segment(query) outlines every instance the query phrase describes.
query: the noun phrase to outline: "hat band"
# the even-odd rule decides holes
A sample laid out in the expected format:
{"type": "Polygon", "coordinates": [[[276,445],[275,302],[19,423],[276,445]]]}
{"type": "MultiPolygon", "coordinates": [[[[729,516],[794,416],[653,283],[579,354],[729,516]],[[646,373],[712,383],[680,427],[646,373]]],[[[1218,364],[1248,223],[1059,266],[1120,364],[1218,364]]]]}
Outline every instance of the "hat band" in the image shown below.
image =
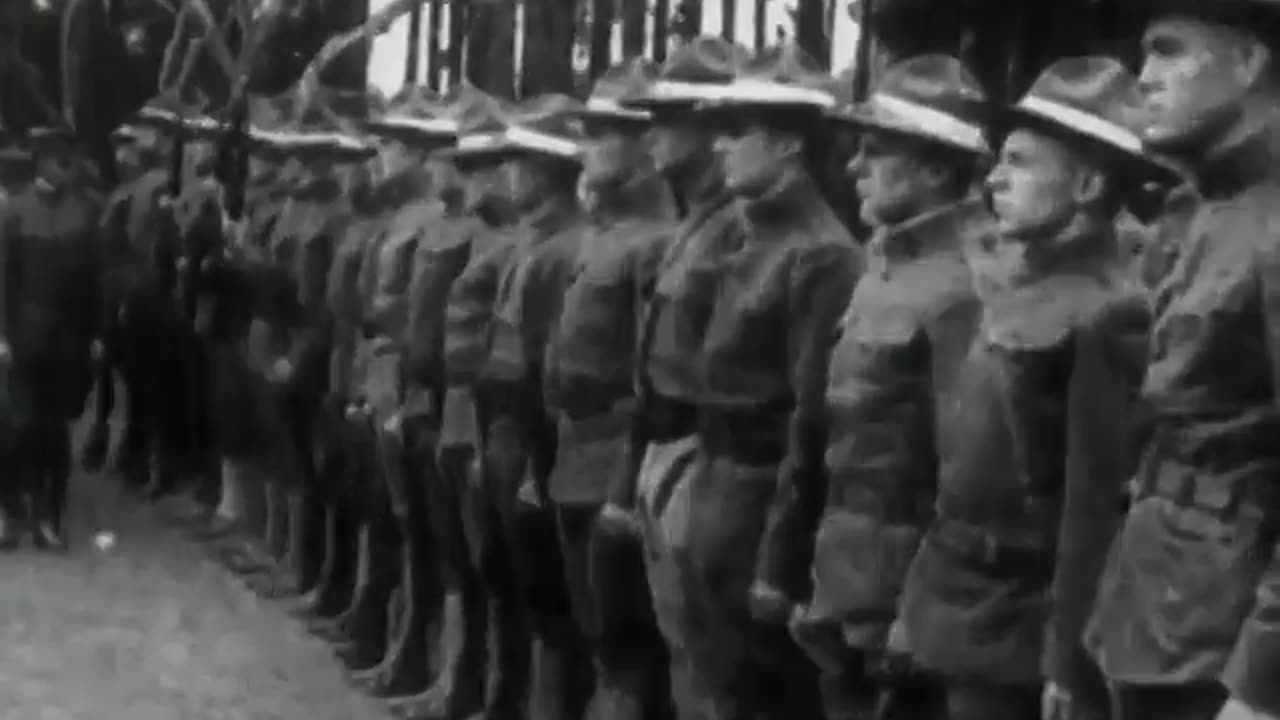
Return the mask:
{"type": "Polygon", "coordinates": [[[641,110],[636,110],[625,108],[615,99],[594,96],[587,99],[586,107],[589,112],[600,114],[612,115],[621,118],[641,120],[647,120],[651,118],[651,113],[641,110]]]}
{"type": "Polygon", "coordinates": [[[971,149],[978,152],[985,152],[989,149],[984,136],[982,128],[950,114],[904,98],[879,92],[872,95],[870,103],[874,111],[887,120],[912,127],[921,133],[947,143],[971,149]]]}
{"type": "Polygon", "coordinates": [[[653,83],[648,93],[649,99],[670,102],[694,102],[718,99],[719,93],[728,83],[701,83],[665,80],[658,80],[653,83]]]}
{"type": "Polygon", "coordinates": [[[828,109],[836,106],[836,99],[832,93],[817,89],[755,79],[741,79],[715,89],[711,100],[723,102],[768,105],[802,105],[828,109]]]}
{"type": "Polygon", "coordinates": [[[522,127],[511,127],[506,131],[505,138],[507,142],[519,148],[563,157],[574,158],[580,154],[581,149],[578,143],[550,134],[522,127]]]}
{"type": "Polygon", "coordinates": [[[389,116],[370,124],[374,127],[379,127],[420,132],[425,134],[442,135],[456,134],[458,129],[456,121],[448,118],[418,118],[406,116],[389,116]]]}
{"type": "Polygon", "coordinates": [[[1063,127],[1089,136],[1127,152],[1137,154],[1143,154],[1144,149],[1142,141],[1136,134],[1119,124],[1097,115],[1054,101],[1028,94],[1018,104],[1019,108],[1063,127]]]}
{"type": "Polygon", "coordinates": [[[486,150],[495,148],[501,144],[504,138],[503,133],[478,133],[476,134],[464,135],[459,138],[457,142],[457,149],[463,151],[473,151],[486,150]]]}

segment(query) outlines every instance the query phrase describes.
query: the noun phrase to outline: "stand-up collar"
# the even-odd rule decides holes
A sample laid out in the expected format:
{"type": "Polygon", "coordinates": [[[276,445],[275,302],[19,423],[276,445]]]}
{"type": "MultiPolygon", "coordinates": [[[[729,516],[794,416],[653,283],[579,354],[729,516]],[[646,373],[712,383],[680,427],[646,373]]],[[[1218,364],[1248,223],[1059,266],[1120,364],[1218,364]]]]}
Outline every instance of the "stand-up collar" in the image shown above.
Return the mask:
{"type": "Polygon", "coordinates": [[[601,189],[599,203],[593,213],[595,224],[606,225],[623,220],[636,219],[662,219],[671,217],[671,200],[668,187],[654,173],[640,172],[633,175],[624,181],[612,187],[601,189]]]}
{"type": "Polygon", "coordinates": [[[577,212],[576,200],[557,194],[548,199],[541,205],[527,215],[525,221],[528,226],[541,234],[551,234],[562,228],[577,212]]]}
{"type": "Polygon", "coordinates": [[[868,245],[868,249],[872,256],[882,258],[886,265],[910,261],[939,253],[962,255],[966,241],[984,225],[989,224],[989,214],[979,198],[968,198],[934,208],[896,225],[877,229],[868,245]]]}
{"type": "Polygon", "coordinates": [[[747,199],[743,205],[744,215],[752,226],[769,226],[785,224],[803,216],[817,203],[822,202],[822,194],[815,182],[805,172],[793,171],[784,174],[774,186],[758,197],[747,199]]]}
{"type": "Polygon", "coordinates": [[[1239,193],[1277,173],[1274,160],[1277,155],[1275,145],[1277,141],[1275,123],[1264,122],[1242,137],[1213,150],[1194,172],[1195,184],[1200,195],[1208,200],[1226,199],[1239,193]]]}

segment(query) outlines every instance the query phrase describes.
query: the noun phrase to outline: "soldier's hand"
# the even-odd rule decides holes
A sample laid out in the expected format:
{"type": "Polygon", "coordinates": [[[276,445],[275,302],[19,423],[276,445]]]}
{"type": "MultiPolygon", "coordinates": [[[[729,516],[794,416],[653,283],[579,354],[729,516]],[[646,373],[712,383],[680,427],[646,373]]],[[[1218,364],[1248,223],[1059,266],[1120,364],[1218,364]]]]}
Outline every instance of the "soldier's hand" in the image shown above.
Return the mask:
{"type": "Polygon", "coordinates": [[[9,362],[12,358],[12,348],[7,340],[0,339],[0,362],[9,362]]]}
{"type": "Polygon", "coordinates": [[[90,356],[93,363],[98,364],[102,363],[106,355],[104,342],[98,338],[92,341],[90,348],[90,356]]]}
{"type": "Polygon", "coordinates": [[[805,606],[798,604],[793,609],[787,624],[789,633],[793,640],[820,669],[832,675],[838,675],[844,670],[846,650],[838,626],[833,629],[830,622],[813,618],[805,606]]]}
{"type": "Polygon", "coordinates": [[[293,363],[287,358],[277,358],[272,367],[271,376],[272,382],[279,383],[287,382],[292,374],[293,370],[293,363]]]}
{"type": "Polygon", "coordinates": [[[791,616],[794,604],[781,590],[757,578],[752,584],[748,592],[748,604],[752,617],[760,622],[776,625],[786,624],[791,616]]]}
{"type": "Polygon", "coordinates": [[[640,529],[634,513],[614,503],[606,503],[601,510],[596,520],[598,526],[604,533],[622,535],[640,535],[640,529]]]}
{"type": "Polygon", "coordinates": [[[1278,720],[1276,715],[1255,710],[1242,701],[1236,698],[1229,698],[1217,715],[1216,720],[1278,720]]]}
{"type": "Polygon", "coordinates": [[[1076,715],[1072,696],[1070,691],[1051,681],[1045,684],[1042,691],[1041,706],[1041,720],[1075,720],[1076,715]]]}

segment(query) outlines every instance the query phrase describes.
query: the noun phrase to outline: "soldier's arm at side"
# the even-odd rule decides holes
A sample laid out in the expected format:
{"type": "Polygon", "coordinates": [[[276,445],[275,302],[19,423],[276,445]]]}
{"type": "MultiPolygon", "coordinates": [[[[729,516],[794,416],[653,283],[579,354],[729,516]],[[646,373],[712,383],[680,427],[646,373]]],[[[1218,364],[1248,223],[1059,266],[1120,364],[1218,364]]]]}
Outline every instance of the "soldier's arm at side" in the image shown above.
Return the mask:
{"type": "Polygon", "coordinates": [[[643,384],[639,378],[647,348],[649,334],[650,304],[662,262],[671,243],[671,233],[665,229],[659,229],[647,242],[643,243],[632,257],[628,269],[631,281],[632,322],[634,330],[633,345],[633,384],[637,401],[634,405],[631,436],[628,449],[630,455],[627,470],[611,479],[608,490],[608,506],[614,510],[626,510],[634,507],[640,467],[648,442],[643,426],[643,384]]]}
{"type": "Polygon", "coordinates": [[[1124,312],[1118,303],[1109,307],[1073,334],[1074,355],[1068,391],[1065,478],[1060,511],[1050,611],[1042,668],[1047,681],[1070,692],[1071,696],[1094,705],[1105,702],[1102,678],[1082,647],[1083,630],[1090,615],[1108,549],[1122,518],[1116,502],[1131,472],[1136,449],[1132,379],[1116,351],[1130,329],[1119,322],[1124,312]]]}
{"type": "Polygon", "coordinates": [[[16,221],[16,214],[10,211],[0,214],[0,354],[7,355],[11,352],[11,331],[14,326],[12,315],[17,309],[21,291],[21,283],[24,276],[22,258],[21,234],[16,221]]]}
{"type": "MultiPolygon", "coordinates": [[[[1259,550],[1268,554],[1268,563],[1255,592],[1255,605],[1245,621],[1223,674],[1223,681],[1234,697],[1253,709],[1275,717],[1280,716],[1280,486],[1280,478],[1270,478],[1271,486],[1264,489],[1258,501],[1265,503],[1262,527],[1264,545],[1259,550]]],[[[1280,221],[1272,220],[1264,243],[1269,244],[1261,253],[1257,264],[1269,364],[1271,368],[1273,403],[1280,408],[1280,226],[1280,221]]]]}
{"type": "Polygon", "coordinates": [[[825,432],[824,412],[829,360],[839,322],[849,302],[857,276],[854,248],[830,243],[798,256],[791,273],[786,350],[794,407],[788,422],[785,455],[778,469],[777,484],[757,557],[757,585],[785,594],[796,592],[786,582],[798,565],[808,566],[808,557],[793,557],[793,550],[801,539],[811,534],[820,513],[825,432]]]}

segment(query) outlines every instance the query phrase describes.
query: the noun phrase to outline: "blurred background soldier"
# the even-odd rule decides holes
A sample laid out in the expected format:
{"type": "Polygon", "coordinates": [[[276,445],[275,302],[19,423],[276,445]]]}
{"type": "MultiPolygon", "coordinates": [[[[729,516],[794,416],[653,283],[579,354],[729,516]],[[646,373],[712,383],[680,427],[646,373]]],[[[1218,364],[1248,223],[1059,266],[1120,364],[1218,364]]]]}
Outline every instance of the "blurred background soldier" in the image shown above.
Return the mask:
{"type": "Polygon", "coordinates": [[[97,233],[101,202],[89,185],[90,180],[71,136],[57,128],[37,128],[28,138],[37,168],[33,183],[7,203],[0,225],[0,356],[10,363],[19,434],[16,473],[20,476],[29,506],[34,539],[38,547],[65,550],[62,523],[71,464],[70,421],[81,414],[92,380],[92,363],[103,354],[102,336],[107,324],[103,299],[104,271],[97,233]]]}
{"type": "Polygon", "coordinates": [[[575,619],[594,659],[597,685],[592,711],[601,717],[636,720],[661,716],[668,706],[664,648],[654,620],[639,538],[632,533],[597,532],[597,515],[606,502],[611,484],[633,471],[632,429],[635,408],[634,365],[644,308],[675,212],[668,189],[653,169],[647,145],[651,114],[622,107],[619,102],[626,94],[645,91],[656,75],[656,67],[641,58],[609,68],[597,81],[583,114],[587,134],[580,187],[591,199],[587,210],[591,223],[582,240],[560,318],[550,338],[543,387],[548,409],[558,416],[556,458],[548,490],[555,509],[565,562],[563,570],[575,619]]]}
{"type": "Polygon", "coordinates": [[[402,236],[410,238],[414,247],[392,257],[407,264],[408,283],[404,291],[404,316],[391,337],[399,356],[396,371],[397,403],[378,428],[378,454],[397,529],[400,561],[397,607],[393,607],[392,637],[379,663],[356,673],[353,680],[378,696],[405,696],[425,692],[431,680],[431,643],[428,628],[440,604],[439,577],[432,550],[433,539],[427,516],[427,493],[437,480],[435,449],[438,407],[431,349],[439,342],[438,326],[444,314],[443,298],[466,259],[447,230],[447,203],[436,180],[446,180],[433,165],[430,153],[455,143],[456,124],[447,115],[447,103],[419,86],[410,86],[392,100],[388,112],[368,125],[383,142],[383,154],[393,154],[399,159],[386,188],[402,194],[403,208],[393,222],[389,243],[402,236]]]}
{"type": "Polygon", "coordinates": [[[534,674],[530,675],[528,656],[507,668],[516,687],[529,683],[529,715],[537,720],[579,716],[589,699],[591,671],[580,634],[574,624],[563,573],[562,552],[548,486],[556,458],[556,431],[543,399],[542,382],[548,340],[562,309],[563,296],[577,258],[585,222],[575,198],[582,138],[578,114],[583,104],[566,96],[551,94],[528,99],[515,113],[502,141],[515,154],[503,165],[512,201],[521,214],[518,243],[499,283],[490,348],[482,373],[483,394],[491,414],[485,459],[500,538],[494,544],[496,571],[513,573],[501,582],[512,583],[518,594],[514,599],[532,630],[534,674]]]}
{"type": "MultiPolygon", "coordinates": [[[[0,126],[0,218],[7,217],[14,197],[22,195],[33,180],[34,172],[34,159],[29,151],[20,144],[19,138],[0,126]]],[[[6,467],[17,468],[19,460],[15,453],[19,449],[15,400],[12,383],[12,359],[10,355],[0,366],[0,461],[6,462],[6,467]]],[[[21,510],[23,485],[21,473],[10,472],[0,487],[0,550],[11,550],[17,547],[19,540],[19,527],[16,520],[21,510]]],[[[7,292],[11,284],[0,276],[0,292],[7,292]]],[[[0,258],[4,258],[3,251],[5,238],[0,234],[0,258]]],[[[0,317],[0,327],[4,327],[5,318],[0,317]]],[[[0,308],[7,307],[0,297],[0,308]]]]}
{"type": "Polygon", "coordinates": [[[498,99],[478,93],[458,106],[458,139],[456,147],[436,154],[442,160],[449,160],[461,175],[463,212],[454,219],[470,246],[466,265],[451,287],[445,308],[443,346],[444,391],[438,451],[439,483],[430,499],[431,520],[445,591],[440,643],[442,670],[428,693],[406,709],[419,710],[428,717],[459,718],[484,708],[489,717],[501,717],[519,707],[519,690],[509,668],[525,649],[518,644],[527,641],[510,629],[521,619],[509,595],[499,596],[492,563],[490,535],[497,531],[481,464],[489,418],[479,396],[478,379],[486,356],[499,280],[515,246],[515,215],[499,169],[506,154],[500,141],[507,114],[498,99]]]}

